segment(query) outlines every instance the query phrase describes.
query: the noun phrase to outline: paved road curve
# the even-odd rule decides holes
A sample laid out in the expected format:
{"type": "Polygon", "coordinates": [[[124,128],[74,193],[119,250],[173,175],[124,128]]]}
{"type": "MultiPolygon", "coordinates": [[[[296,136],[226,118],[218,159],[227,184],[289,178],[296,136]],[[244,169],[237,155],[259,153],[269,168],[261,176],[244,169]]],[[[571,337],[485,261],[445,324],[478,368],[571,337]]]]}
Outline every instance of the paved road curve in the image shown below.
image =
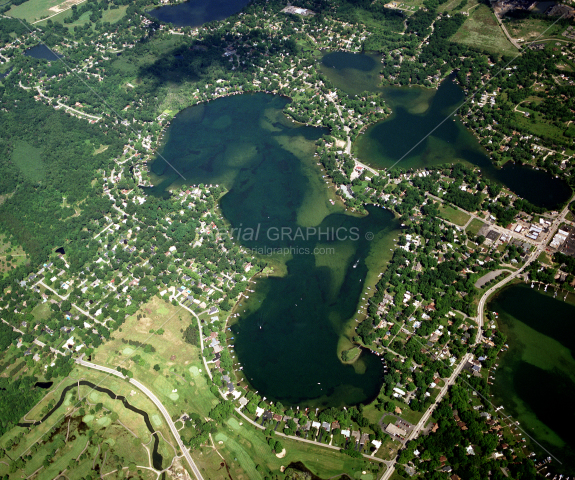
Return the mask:
{"type": "MultiPolygon", "coordinates": [[[[140,389],[157,407],[164,417],[171,431],[196,478],[199,480],[204,480],[200,472],[186,447],[184,446],[178,431],[175,426],[167,410],[153,392],[152,392],[144,385],[138,381],[130,377],[129,382],[130,383],[140,389]]],[[[126,377],[116,370],[88,362],[84,361],[83,356],[76,360],[76,363],[85,367],[97,370],[125,379],[126,377]]]]}

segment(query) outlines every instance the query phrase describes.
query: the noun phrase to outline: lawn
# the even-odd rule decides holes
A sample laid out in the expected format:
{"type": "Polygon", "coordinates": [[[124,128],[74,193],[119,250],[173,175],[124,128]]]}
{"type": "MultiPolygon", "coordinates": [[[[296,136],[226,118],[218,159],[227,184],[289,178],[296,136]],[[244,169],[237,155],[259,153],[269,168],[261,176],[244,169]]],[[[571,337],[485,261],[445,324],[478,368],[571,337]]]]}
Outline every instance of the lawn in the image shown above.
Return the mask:
{"type": "Polygon", "coordinates": [[[439,208],[440,216],[446,220],[457,225],[462,226],[466,224],[470,220],[470,215],[467,214],[457,209],[447,205],[443,205],[439,208]]]}
{"type": "Polygon", "coordinates": [[[456,34],[451,37],[453,41],[494,53],[511,55],[517,54],[517,50],[509,41],[499,26],[494,14],[489,6],[482,4],[470,11],[470,15],[456,34]]]}
{"type": "Polygon", "coordinates": [[[483,227],[484,224],[485,223],[478,219],[473,219],[468,226],[466,230],[466,232],[470,235],[474,237],[478,234],[479,230],[483,227]]]}

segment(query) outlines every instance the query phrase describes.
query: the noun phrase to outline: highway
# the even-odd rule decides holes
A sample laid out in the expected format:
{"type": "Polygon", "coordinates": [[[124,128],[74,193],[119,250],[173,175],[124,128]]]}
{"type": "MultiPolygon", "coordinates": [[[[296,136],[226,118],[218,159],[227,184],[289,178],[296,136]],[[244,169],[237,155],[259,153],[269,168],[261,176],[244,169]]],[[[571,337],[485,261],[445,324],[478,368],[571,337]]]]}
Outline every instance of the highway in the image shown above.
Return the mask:
{"type": "MultiPolygon", "coordinates": [[[[129,382],[143,392],[156,406],[163,416],[171,431],[173,436],[177,442],[179,447],[182,452],[195,476],[199,480],[204,480],[199,470],[193,460],[188,450],[184,445],[178,431],[167,410],[153,392],[152,392],[144,385],[138,381],[130,377],[129,382]]],[[[76,360],[77,364],[116,376],[122,379],[126,378],[123,374],[111,368],[102,366],[84,361],[82,356],[76,360]]]]}

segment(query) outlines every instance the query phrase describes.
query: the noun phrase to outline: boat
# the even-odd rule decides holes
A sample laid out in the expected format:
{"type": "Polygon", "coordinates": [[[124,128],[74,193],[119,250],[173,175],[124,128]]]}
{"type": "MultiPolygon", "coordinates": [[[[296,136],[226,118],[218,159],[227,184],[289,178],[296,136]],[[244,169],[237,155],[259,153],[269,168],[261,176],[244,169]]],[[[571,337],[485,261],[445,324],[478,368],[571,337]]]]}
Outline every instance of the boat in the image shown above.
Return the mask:
{"type": "Polygon", "coordinates": [[[358,258],[354,264],[353,263],[353,268],[356,268],[357,267],[359,263],[359,259],[358,258]]]}

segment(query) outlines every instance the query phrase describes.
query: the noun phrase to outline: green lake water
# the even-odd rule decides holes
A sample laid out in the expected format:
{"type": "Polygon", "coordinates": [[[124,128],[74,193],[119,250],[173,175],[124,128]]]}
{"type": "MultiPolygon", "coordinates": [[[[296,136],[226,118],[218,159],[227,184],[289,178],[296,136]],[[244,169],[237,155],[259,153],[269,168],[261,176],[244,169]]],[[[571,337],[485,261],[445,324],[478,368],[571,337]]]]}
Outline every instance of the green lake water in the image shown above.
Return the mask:
{"type": "Polygon", "coordinates": [[[380,92],[393,111],[390,117],[367,128],[353,146],[353,152],[359,160],[378,169],[389,168],[395,165],[404,168],[422,168],[451,163],[460,162],[479,167],[486,178],[497,181],[535,205],[552,209],[566,202],[571,197],[571,190],[565,182],[543,171],[520,165],[508,163],[501,168],[495,168],[486,152],[458,118],[447,118],[465,99],[463,90],[451,77],[442,82],[438,89],[418,87],[379,87],[379,75],[380,57],[375,55],[354,54],[346,52],[332,52],[324,56],[320,62],[320,70],[339,88],[351,95],[356,95],[364,91],[380,92]]]}
{"type": "Polygon", "coordinates": [[[366,282],[373,282],[390,257],[398,225],[389,211],[370,206],[368,215],[361,217],[349,215],[339,204],[331,205],[329,199],[336,199],[333,187],[328,187],[313,156],[315,142],[325,130],[297,125],[282,113],[287,99],[265,94],[231,96],[184,110],[177,115],[168,130],[162,155],[187,178],[184,182],[160,157],[150,166],[156,186],[152,193],[161,195],[170,187],[181,184],[222,184],[229,190],[220,203],[221,211],[234,229],[234,237],[247,247],[266,255],[265,249],[292,249],[268,257],[286,273],[282,276],[260,277],[237,309],[239,320],[232,327],[234,349],[246,377],[254,389],[267,398],[294,405],[348,405],[368,401],[378,394],[382,380],[382,364],[380,357],[365,351],[354,365],[343,365],[338,358],[338,349],[350,345],[347,339],[349,320],[353,321],[366,282]],[[249,227],[259,234],[250,238],[249,227]]]}
{"type": "Polygon", "coordinates": [[[571,295],[567,302],[563,301],[565,291],[554,300],[553,294],[524,284],[507,287],[491,301],[487,308],[499,314],[498,326],[508,337],[509,350],[501,355],[492,389],[494,404],[504,406],[504,413],[512,416],[533,439],[526,438],[537,453],[537,459],[542,460],[551,454],[563,464],[554,461],[554,468],[573,472],[575,465],[575,440],[573,434],[575,419],[573,400],[575,395],[575,306],[571,303],[575,299],[571,295]],[[541,447],[548,449],[548,454],[541,447]]]}

